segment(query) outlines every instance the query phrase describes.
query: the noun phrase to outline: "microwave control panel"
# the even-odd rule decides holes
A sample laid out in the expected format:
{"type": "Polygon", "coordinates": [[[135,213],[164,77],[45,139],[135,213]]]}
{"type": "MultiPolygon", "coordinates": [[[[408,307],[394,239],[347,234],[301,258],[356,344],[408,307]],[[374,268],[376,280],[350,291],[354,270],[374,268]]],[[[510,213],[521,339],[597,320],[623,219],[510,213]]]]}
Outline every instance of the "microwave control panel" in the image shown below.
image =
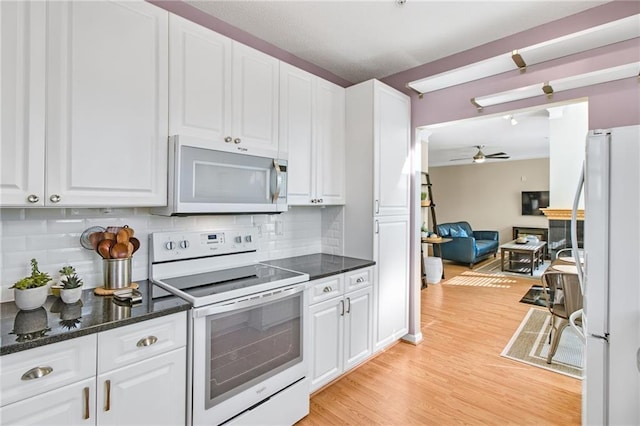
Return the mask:
{"type": "Polygon", "coordinates": [[[224,255],[258,251],[258,233],[255,227],[244,227],[230,230],[175,231],[167,232],[156,232],[149,235],[152,262],[160,262],[224,255]]]}

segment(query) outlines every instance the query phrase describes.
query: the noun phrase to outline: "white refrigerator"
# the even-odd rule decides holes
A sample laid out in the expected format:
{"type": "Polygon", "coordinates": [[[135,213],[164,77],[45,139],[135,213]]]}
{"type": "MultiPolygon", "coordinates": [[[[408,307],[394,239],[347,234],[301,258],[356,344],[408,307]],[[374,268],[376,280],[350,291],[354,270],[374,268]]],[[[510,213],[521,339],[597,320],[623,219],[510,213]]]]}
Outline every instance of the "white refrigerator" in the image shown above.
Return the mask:
{"type": "Polygon", "coordinates": [[[640,125],[603,130],[590,131],[587,139],[584,172],[585,219],[584,240],[584,273],[581,277],[584,295],[584,330],[586,339],[585,364],[582,399],[582,422],[587,425],[640,425],[640,171],[640,125]]]}

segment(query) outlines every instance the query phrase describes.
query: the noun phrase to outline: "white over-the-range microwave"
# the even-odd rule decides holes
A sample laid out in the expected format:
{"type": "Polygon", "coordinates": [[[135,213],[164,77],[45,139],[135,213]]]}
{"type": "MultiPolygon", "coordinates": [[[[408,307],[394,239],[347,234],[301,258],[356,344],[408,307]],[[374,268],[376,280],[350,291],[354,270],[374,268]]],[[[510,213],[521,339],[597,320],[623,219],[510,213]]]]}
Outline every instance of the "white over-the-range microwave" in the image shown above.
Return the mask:
{"type": "Polygon", "coordinates": [[[168,167],[168,203],[166,207],[153,208],[151,213],[169,216],[224,213],[279,213],[287,210],[287,161],[283,159],[273,158],[222,151],[208,148],[197,139],[180,136],[171,136],[169,140],[168,167]]]}

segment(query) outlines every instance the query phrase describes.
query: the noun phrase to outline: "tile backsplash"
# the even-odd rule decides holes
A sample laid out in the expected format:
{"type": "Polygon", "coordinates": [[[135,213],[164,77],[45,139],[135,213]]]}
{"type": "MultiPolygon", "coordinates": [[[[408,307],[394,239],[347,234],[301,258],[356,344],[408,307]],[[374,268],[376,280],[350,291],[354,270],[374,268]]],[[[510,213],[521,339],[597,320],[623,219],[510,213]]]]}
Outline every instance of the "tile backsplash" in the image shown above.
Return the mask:
{"type": "Polygon", "coordinates": [[[260,260],[264,260],[322,252],[333,254],[343,254],[343,210],[341,206],[329,207],[291,207],[288,212],[276,215],[223,215],[175,217],[152,216],[147,208],[77,209],[0,209],[0,301],[13,300],[13,292],[10,288],[14,282],[30,273],[30,259],[37,258],[41,271],[49,273],[56,282],[59,277],[58,271],[63,265],[73,264],[88,289],[102,286],[102,260],[97,253],[83,248],[78,240],[84,230],[93,226],[122,226],[126,224],[135,230],[136,236],[141,242],[141,248],[133,255],[132,274],[133,281],[148,279],[148,236],[151,232],[223,228],[232,229],[237,226],[253,225],[258,228],[260,260]]]}

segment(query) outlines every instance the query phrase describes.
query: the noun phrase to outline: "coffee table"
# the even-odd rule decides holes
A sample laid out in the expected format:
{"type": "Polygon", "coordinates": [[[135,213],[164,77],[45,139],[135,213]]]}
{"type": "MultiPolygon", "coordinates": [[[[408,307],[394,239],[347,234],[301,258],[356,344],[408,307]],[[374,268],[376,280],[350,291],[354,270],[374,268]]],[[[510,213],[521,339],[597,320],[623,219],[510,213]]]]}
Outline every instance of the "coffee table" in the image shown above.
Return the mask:
{"type": "Polygon", "coordinates": [[[518,243],[514,240],[500,246],[501,254],[501,270],[505,271],[521,273],[529,273],[533,276],[534,269],[537,269],[540,265],[544,263],[544,248],[547,242],[543,241],[536,242],[530,241],[523,244],[518,243]],[[505,262],[507,266],[505,269],[505,262]]]}

